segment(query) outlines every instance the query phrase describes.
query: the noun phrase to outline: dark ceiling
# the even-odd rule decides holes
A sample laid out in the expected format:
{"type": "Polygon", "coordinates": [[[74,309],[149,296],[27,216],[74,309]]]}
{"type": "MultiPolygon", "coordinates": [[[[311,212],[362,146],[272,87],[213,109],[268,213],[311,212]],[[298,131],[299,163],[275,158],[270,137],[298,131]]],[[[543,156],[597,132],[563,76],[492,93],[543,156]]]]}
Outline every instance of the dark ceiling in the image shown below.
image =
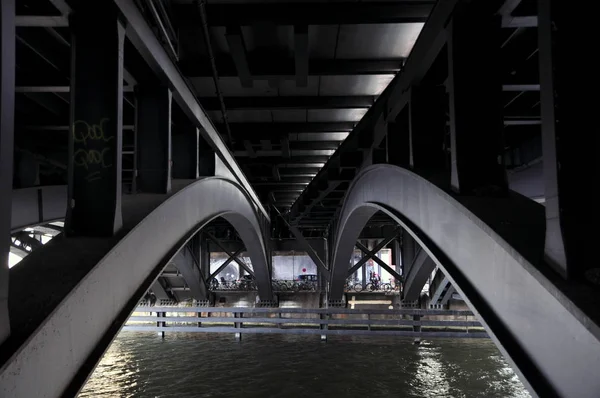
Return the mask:
{"type": "MultiPolygon", "coordinates": [[[[210,0],[205,7],[211,49],[219,78],[216,87],[199,2],[186,0],[136,1],[197,94],[200,101],[263,202],[274,205],[283,213],[288,211],[396,75],[400,71],[435,3],[429,0],[393,1],[250,1],[210,0]],[[217,92],[222,93],[227,116],[222,111],[217,92]]],[[[17,38],[16,151],[33,155],[40,161],[43,183],[61,183],[65,180],[67,134],[69,118],[70,37],[66,18],[61,16],[78,3],[59,0],[18,0],[17,5],[17,38]]],[[[537,44],[537,29],[518,25],[509,19],[505,20],[502,41],[505,104],[506,152],[511,159],[524,142],[539,140],[539,108],[537,44]]],[[[348,184],[341,184],[319,198],[319,204],[296,222],[301,228],[324,232],[342,199],[348,184]]],[[[125,49],[126,86],[152,79],[152,74],[132,45],[127,43],[125,49]]],[[[124,152],[135,150],[130,135],[134,122],[134,98],[130,88],[126,88],[124,108],[124,152]]],[[[535,1],[506,1],[517,5],[511,16],[536,15],[535,1]]],[[[442,79],[447,72],[444,60],[435,62],[428,75],[430,79],[442,79]]],[[[184,117],[175,109],[172,123],[176,124],[184,117]]],[[[132,169],[133,165],[124,160],[124,169],[132,169]]],[[[512,167],[525,161],[522,155],[512,167]]]]}

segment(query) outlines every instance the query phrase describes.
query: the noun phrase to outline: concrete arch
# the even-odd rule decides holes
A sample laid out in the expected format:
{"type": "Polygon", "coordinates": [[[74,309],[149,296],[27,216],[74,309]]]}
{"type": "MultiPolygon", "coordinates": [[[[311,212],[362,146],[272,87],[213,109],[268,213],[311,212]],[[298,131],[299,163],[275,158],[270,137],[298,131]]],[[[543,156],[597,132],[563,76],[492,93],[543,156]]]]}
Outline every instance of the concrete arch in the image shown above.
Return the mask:
{"type": "Polygon", "coordinates": [[[369,218],[378,210],[384,211],[409,231],[441,268],[478,316],[503,353],[513,365],[532,393],[545,397],[594,397],[600,389],[600,381],[597,372],[600,361],[600,335],[597,325],[585,315],[545,276],[488,226],[452,197],[428,181],[407,170],[392,165],[376,165],[363,170],[355,179],[347,194],[340,216],[334,247],[334,258],[331,283],[331,299],[341,299],[349,261],[355,241],[369,218]]]}
{"type": "Polygon", "coordinates": [[[165,200],[132,229],[77,283],[43,322],[0,368],[0,396],[21,397],[50,397],[75,395],[139,300],[180,248],[200,229],[214,218],[221,216],[226,218],[237,230],[252,256],[261,299],[270,299],[272,294],[266,255],[266,249],[256,211],[244,190],[236,183],[222,177],[210,177],[196,181],[165,200]]]}

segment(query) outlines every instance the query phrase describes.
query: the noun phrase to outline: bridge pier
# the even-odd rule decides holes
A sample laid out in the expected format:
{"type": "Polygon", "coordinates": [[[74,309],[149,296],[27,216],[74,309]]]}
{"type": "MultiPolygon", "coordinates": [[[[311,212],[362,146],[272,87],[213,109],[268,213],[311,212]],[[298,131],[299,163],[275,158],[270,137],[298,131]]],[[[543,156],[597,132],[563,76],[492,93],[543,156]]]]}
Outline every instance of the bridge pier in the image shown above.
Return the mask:
{"type": "Polygon", "coordinates": [[[558,1],[538,1],[539,19],[538,37],[540,90],[541,103],[543,175],[545,188],[545,202],[546,224],[544,257],[551,267],[565,277],[572,279],[587,279],[594,282],[594,274],[586,275],[586,271],[597,267],[597,231],[598,219],[598,211],[585,205],[585,199],[590,195],[586,189],[587,181],[597,181],[600,171],[594,151],[598,148],[598,135],[590,131],[596,101],[581,96],[577,88],[584,84],[591,88],[590,83],[595,84],[596,80],[592,78],[595,62],[588,62],[583,58],[577,73],[573,73],[569,57],[576,56],[581,59],[584,55],[577,53],[572,43],[588,35],[586,24],[578,24],[570,7],[558,1]]]}
{"type": "Polygon", "coordinates": [[[149,83],[136,86],[137,113],[136,117],[137,121],[137,141],[136,145],[137,155],[137,166],[138,172],[136,183],[141,192],[150,193],[169,193],[171,189],[171,153],[172,149],[171,126],[171,116],[172,94],[168,87],[149,83]]]}
{"type": "Polygon", "coordinates": [[[199,175],[198,167],[199,149],[199,132],[196,126],[189,124],[183,124],[176,127],[172,138],[173,142],[173,177],[181,179],[196,179],[199,175]]]}
{"type": "Polygon", "coordinates": [[[451,185],[453,190],[462,194],[483,193],[505,193],[507,189],[507,180],[502,159],[503,147],[503,118],[500,44],[501,23],[500,17],[484,10],[490,6],[484,2],[458,6],[447,28],[448,69],[447,88],[449,96],[451,164],[451,185]]]}
{"type": "Polygon", "coordinates": [[[0,344],[10,335],[10,327],[8,309],[9,270],[8,265],[11,223],[12,199],[9,193],[12,189],[13,175],[13,150],[14,128],[15,66],[15,0],[8,0],[0,3],[0,104],[0,193],[0,248],[0,344]]]}
{"type": "Polygon", "coordinates": [[[118,8],[113,3],[100,6],[90,4],[78,11],[72,18],[71,27],[72,32],[71,111],[69,142],[69,197],[67,209],[66,232],[69,236],[113,236],[122,226],[121,200],[122,160],[123,69],[125,29],[119,18],[118,8]]]}

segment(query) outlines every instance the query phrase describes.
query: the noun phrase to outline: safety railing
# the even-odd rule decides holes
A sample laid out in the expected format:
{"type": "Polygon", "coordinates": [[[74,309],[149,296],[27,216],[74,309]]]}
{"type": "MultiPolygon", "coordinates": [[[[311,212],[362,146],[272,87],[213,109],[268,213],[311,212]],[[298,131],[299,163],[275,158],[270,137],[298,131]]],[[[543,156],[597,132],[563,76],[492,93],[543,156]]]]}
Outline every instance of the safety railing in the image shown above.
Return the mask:
{"type": "Polygon", "coordinates": [[[171,332],[233,333],[239,338],[242,333],[263,334],[293,334],[320,335],[323,340],[328,335],[365,335],[400,336],[418,338],[482,338],[489,337],[471,311],[412,309],[383,310],[367,309],[327,308],[306,309],[302,308],[247,308],[225,307],[138,307],[130,317],[122,330],[130,331],[171,332]]]}

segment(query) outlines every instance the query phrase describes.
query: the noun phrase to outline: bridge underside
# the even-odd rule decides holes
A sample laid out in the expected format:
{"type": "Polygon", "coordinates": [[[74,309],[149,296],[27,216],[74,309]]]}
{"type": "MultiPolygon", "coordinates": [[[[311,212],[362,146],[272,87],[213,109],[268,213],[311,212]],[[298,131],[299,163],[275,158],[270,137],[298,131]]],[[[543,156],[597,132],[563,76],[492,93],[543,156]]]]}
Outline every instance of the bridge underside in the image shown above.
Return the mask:
{"type": "MultiPolygon", "coordinates": [[[[0,397],[31,397],[74,395],[141,297],[172,301],[205,300],[228,267],[256,282],[259,298],[272,305],[276,251],[301,251],[313,263],[320,304],[342,307],[345,281],[361,278],[362,289],[384,269],[394,282],[396,306],[420,305],[426,283],[431,306],[443,306],[457,293],[464,298],[535,396],[596,397],[600,388],[597,370],[600,359],[600,302],[596,246],[598,214],[589,198],[590,182],[598,179],[595,96],[581,96],[581,86],[594,93],[593,51],[582,51],[574,43],[596,35],[592,24],[581,22],[581,9],[561,0],[318,1],[149,1],[3,0],[0,4],[0,338],[0,397]],[[57,220],[65,221],[49,243],[43,245],[31,228],[57,220]],[[13,269],[3,260],[10,252],[28,256],[13,269]],[[218,252],[225,261],[211,270],[210,252],[218,252]],[[391,253],[385,262],[378,252],[389,247],[391,253]]],[[[292,264],[291,278],[300,276],[292,264]]]]}

